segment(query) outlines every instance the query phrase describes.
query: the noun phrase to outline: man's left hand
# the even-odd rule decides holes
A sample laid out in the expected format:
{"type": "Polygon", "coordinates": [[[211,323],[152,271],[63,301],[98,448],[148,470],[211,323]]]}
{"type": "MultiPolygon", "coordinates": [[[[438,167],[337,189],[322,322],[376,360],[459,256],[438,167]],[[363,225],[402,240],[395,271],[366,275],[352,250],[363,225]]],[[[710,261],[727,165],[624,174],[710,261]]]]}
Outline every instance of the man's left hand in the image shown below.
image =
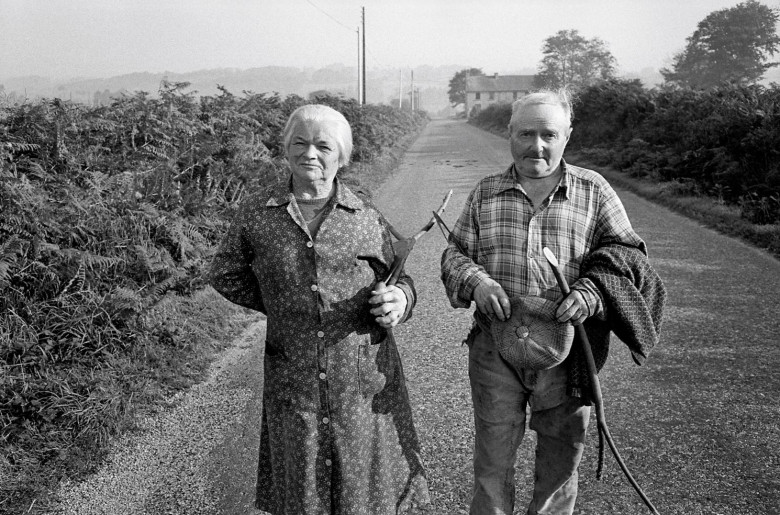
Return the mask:
{"type": "Polygon", "coordinates": [[[375,285],[373,292],[371,292],[372,296],[369,300],[369,303],[374,306],[370,311],[371,314],[376,316],[376,322],[382,327],[386,329],[390,329],[399,323],[405,312],[407,305],[407,299],[403,291],[395,285],[387,286],[382,280],[375,285]]]}
{"type": "Polygon", "coordinates": [[[589,315],[589,309],[582,296],[577,290],[572,290],[569,295],[564,298],[560,303],[558,308],[555,314],[557,321],[562,323],[569,322],[576,326],[582,324],[589,315]]]}

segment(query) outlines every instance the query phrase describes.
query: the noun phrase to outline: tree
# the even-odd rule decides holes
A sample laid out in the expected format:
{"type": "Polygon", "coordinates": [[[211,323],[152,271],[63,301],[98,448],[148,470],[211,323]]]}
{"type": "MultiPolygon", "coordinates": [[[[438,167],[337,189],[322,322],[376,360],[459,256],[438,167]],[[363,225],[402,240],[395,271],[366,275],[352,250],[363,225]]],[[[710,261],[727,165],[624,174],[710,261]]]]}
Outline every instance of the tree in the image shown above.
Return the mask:
{"type": "Polygon", "coordinates": [[[466,102],[466,81],[468,76],[483,76],[484,74],[482,70],[478,68],[467,68],[457,72],[450,81],[448,93],[449,99],[453,107],[466,102]]]}
{"type": "Polygon", "coordinates": [[[556,88],[568,85],[578,89],[592,85],[601,80],[609,79],[614,77],[616,61],[604,42],[598,38],[588,39],[580,35],[577,30],[561,30],[557,34],[546,39],[542,51],[544,56],[539,66],[539,72],[535,78],[536,85],[542,87],[549,87],[556,88]]]}
{"type": "Polygon", "coordinates": [[[698,24],[697,30],[687,39],[687,45],[684,50],[674,56],[672,69],[663,68],[661,72],[667,83],[699,89],[707,89],[722,83],[750,84],[758,81],[768,69],[780,63],[765,63],[767,59],[778,51],[780,40],[775,29],[778,19],[778,10],[767,7],[754,0],[749,0],[733,7],[714,11],[698,24]]]}

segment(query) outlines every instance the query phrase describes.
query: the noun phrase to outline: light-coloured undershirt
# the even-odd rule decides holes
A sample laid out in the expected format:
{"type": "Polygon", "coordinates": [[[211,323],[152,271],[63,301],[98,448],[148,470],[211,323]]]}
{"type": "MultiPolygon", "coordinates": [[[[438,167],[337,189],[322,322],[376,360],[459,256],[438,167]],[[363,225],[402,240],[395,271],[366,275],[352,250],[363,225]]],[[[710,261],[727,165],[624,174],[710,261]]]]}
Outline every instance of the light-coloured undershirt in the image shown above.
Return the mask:
{"type": "Polygon", "coordinates": [[[296,201],[303,217],[307,224],[308,229],[313,239],[316,239],[316,235],[328,209],[327,205],[331,197],[327,197],[310,199],[302,199],[296,197],[296,201]]]}

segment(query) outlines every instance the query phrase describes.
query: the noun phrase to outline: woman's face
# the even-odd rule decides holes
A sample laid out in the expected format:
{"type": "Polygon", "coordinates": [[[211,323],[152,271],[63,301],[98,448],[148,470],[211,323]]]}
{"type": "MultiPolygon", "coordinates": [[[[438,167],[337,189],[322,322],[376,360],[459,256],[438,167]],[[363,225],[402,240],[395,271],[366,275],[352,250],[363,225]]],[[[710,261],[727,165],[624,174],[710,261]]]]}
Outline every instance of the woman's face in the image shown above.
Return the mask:
{"type": "Polygon", "coordinates": [[[293,175],[294,185],[304,188],[315,187],[322,185],[331,184],[339,168],[340,151],[337,142],[337,130],[325,121],[301,121],[294,127],[287,152],[289,165],[293,175]]]}

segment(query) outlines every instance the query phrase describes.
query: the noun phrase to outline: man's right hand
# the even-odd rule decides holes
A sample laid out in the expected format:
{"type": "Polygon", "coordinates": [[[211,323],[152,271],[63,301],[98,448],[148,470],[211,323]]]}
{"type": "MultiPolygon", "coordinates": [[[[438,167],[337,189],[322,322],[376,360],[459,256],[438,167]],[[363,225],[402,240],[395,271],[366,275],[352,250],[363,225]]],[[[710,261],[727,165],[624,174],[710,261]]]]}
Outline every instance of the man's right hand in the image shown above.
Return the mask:
{"type": "Polygon", "coordinates": [[[511,307],[509,298],[500,284],[492,279],[487,279],[479,284],[474,290],[473,297],[479,311],[485,315],[490,316],[496,316],[499,320],[504,321],[510,318],[511,314],[511,307]]]}

